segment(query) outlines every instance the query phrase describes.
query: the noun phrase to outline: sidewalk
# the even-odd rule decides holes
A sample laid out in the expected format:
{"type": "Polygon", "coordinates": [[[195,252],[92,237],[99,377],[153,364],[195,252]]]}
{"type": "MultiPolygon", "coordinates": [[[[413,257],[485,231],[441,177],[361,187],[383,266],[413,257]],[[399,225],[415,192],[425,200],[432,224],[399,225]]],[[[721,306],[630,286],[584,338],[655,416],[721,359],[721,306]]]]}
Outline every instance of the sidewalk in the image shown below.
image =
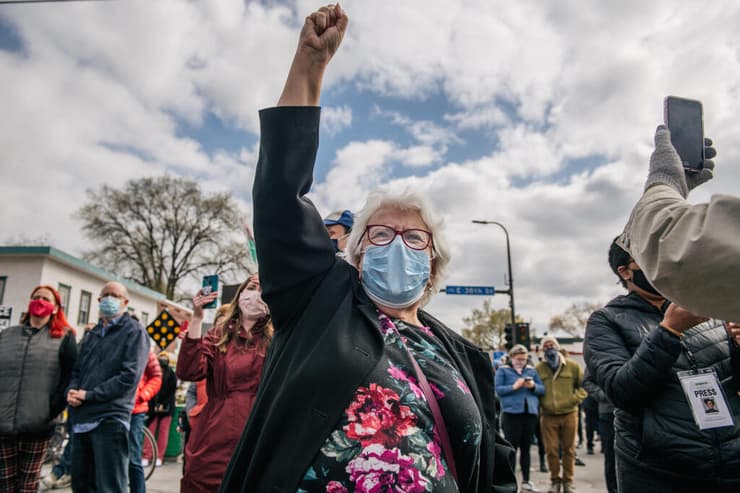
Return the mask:
{"type": "MultiPolygon", "coordinates": [[[[576,466],[574,474],[574,485],[577,493],[606,493],[606,489],[603,470],[604,464],[603,454],[599,453],[599,442],[597,442],[595,455],[586,455],[586,451],[585,447],[576,451],[578,455],[586,464],[586,466],[576,466]]],[[[533,446],[531,450],[531,458],[532,462],[530,478],[537,488],[542,492],[546,492],[550,484],[550,478],[549,473],[543,473],[539,472],[539,463],[537,447],[533,446]]],[[[520,481],[522,476],[517,470],[517,476],[520,481]]]]}
{"type": "MultiPolygon", "coordinates": [[[[147,481],[146,485],[147,493],[175,493],[180,491],[180,480],[182,473],[182,463],[170,461],[168,458],[163,465],[156,468],[151,478],[147,481]]],[[[71,488],[47,490],[51,492],[72,493],[71,488]]],[[[50,468],[45,466],[42,470],[42,475],[45,475],[50,468]]]]}
{"type": "MultiPolygon", "coordinates": [[[[603,455],[598,452],[598,441],[595,455],[586,455],[585,448],[577,451],[581,459],[585,462],[586,466],[576,466],[574,483],[577,493],[606,493],[603,472],[603,455]]],[[[163,466],[157,467],[153,475],[147,482],[147,493],[174,493],[179,492],[179,485],[182,469],[182,463],[166,461],[163,466]]],[[[531,451],[532,463],[531,479],[539,490],[544,493],[550,485],[549,473],[539,473],[539,467],[537,447],[533,446],[531,451]]],[[[58,489],[49,491],[64,493],[71,493],[72,489],[58,489]]],[[[521,480],[521,475],[517,471],[517,477],[521,480]]],[[[42,474],[47,472],[46,466],[42,474]]]]}

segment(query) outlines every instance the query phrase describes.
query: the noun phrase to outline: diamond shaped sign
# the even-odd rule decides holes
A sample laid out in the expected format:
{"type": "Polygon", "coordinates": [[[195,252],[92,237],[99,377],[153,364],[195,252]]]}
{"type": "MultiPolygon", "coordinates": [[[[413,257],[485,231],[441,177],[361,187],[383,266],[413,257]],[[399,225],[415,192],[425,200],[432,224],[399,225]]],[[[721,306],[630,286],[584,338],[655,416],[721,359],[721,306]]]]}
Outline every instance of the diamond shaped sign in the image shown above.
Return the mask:
{"type": "Polygon", "coordinates": [[[177,336],[181,331],[181,326],[165,308],[147,327],[146,330],[149,335],[159,347],[163,350],[174,341],[177,336]]]}

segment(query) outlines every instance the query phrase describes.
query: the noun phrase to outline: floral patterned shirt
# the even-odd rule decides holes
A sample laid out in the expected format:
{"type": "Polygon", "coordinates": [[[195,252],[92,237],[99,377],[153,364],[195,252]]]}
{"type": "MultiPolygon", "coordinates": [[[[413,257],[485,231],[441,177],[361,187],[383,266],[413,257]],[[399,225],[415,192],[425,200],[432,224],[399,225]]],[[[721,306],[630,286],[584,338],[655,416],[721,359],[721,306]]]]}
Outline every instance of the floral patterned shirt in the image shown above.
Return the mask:
{"type": "Polygon", "coordinates": [[[400,492],[407,493],[468,491],[477,478],[482,425],[480,413],[468,387],[445,348],[427,327],[415,327],[380,313],[379,318],[385,345],[382,357],[363,385],[359,387],[335,430],[327,439],[307,470],[298,488],[299,493],[325,492],[330,493],[379,493],[400,492]],[[418,383],[409,351],[423,370],[438,401],[452,445],[460,483],[456,483],[448,469],[432,412],[418,383]]]}

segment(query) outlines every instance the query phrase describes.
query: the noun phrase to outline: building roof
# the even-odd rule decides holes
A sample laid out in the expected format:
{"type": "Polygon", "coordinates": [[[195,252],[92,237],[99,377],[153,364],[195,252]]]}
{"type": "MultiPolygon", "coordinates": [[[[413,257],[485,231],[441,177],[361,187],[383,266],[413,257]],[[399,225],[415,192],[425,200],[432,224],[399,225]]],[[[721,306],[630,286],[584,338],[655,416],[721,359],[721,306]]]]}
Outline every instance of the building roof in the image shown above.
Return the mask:
{"type": "Polygon", "coordinates": [[[104,281],[114,281],[119,282],[125,286],[130,290],[134,291],[144,296],[158,300],[167,300],[166,295],[141,285],[130,280],[124,279],[112,273],[99,268],[67,253],[50,246],[0,246],[0,256],[47,256],[56,260],[61,263],[90,274],[104,281]]]}

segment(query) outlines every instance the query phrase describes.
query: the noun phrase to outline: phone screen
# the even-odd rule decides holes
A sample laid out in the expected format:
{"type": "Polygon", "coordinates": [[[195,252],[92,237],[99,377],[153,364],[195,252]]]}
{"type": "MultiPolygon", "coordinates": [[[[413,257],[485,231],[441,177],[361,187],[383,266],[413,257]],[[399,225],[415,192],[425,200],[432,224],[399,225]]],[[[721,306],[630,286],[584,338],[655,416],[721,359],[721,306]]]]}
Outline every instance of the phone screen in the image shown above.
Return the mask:
{"type": "Polygon", "coordinates": [[[664,108],[664,116],[665,122],[671,133],[671,141],[683,163],[685,169],[695,171],[702,169],[704,158],[704,141],[702,107],[701,102],[693,100],[670,96],[665,99],[664,108]]]}
{"type": "MultiPolygon", "coordinates": [[[[200,291],[204,294],[209,294],[213,292],[218,292],[219,280],[219,275],[208,275],[203,277],[202,285],[203,289],[200,291]]],[[[218,301],[214,299],[214,301],[203,306],[203,308],[216,308],[218,301]]]]}

